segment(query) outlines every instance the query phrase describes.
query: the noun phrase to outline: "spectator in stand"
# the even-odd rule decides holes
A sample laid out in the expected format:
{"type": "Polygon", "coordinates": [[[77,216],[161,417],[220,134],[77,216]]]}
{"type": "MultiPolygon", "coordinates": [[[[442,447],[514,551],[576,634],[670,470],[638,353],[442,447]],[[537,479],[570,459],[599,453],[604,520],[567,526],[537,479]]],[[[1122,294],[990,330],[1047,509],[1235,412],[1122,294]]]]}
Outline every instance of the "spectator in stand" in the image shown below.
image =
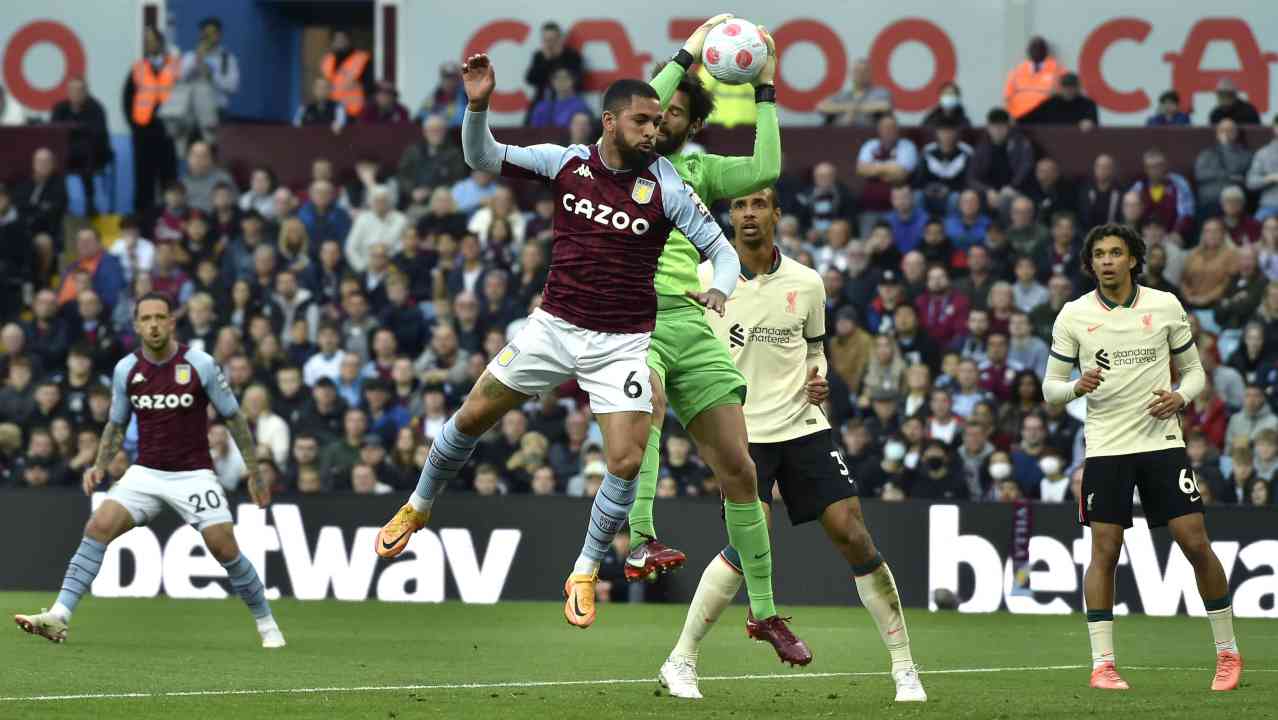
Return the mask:
{"type": "Polygon", "coordinates": [[[849,125],[868,127],[876,124],[881,117],[892,112],[893,106],[890,91],[885,87],[872,84],[872,74],[868,60],[861,58],[854,62],[851,69],[851,85],[847,91],[822,101],[815,110],[824,116],[826,125],[850,126],[849,125]]]}
{"type": "Polygon", "coordinates": [[[33,280],[33,252],[31,238],[14,205],[8,187],[0,182],[0,321],[6,321],[17,317],[24,307],[23,295],[24,287],[33,280]]]}
{"type": "Polygon", "coordinates": [[[1006,216],[1011,200],[1019,194],[1019,189],[1026,186],[1034,169],[1034,150],[1028,141],[1020,133],[1011,131],[1009,113],[1001,108],[994,108],[986,116],[986,138],[974,150],[968,181],[970,187],[982,193],[987,207],[1006,216]]]}
{"type": "Polygon", "coordinates": [[[32,319],[23,325],[27,345],[34,360],[33,367],[39,370],[50,370],[64,365],[67,352],[73,341],[73,331],[66,319],[58,313],[57,297],[52,290],[44,289],[36,293],[31,305],[32,319]]]}
{"type": "Polygon", "coordinates": [[[1092,175],[1080,190],[1076,205],[1082,227],[1089,228],[1104,224],[1119,222],[1123,191],[1118,185],[1116,164],[1112,156],[1102,153],[1094,159],[1092,175]]]}
{"type": "Polygon", "coordinates": [[[215,133],[232,95],[239,91],[240,71],[237,57],[222,46],[222,22],[216,18],[205,18],[199,22],[200,40],[195,48],[182,56],[180,77],[188,98],[182,116],[165,115],[166,124],[170,124],[170,135],[178,139],[178,151],[185,154],[186,144],[197,129],[202,140],[210,143],[215,142],[215,133]]]}
{"type": "Polygon", "coordinates": [[[96,227],[87,226],[76,233],[76,257],[65,269],[59,286],[58,305],[62,307],[75,300],[81,290],[88,289],[80,284],[86,279],[108,310],[116,304],[127,284],[121,264],[117,257],[104,251],[96,227]]]}
{"type": "MultiPolygon", "coordinates": [[[[816,248],[813,257],[818,271],[823,273],[832,268],[842,277],[847,270],[849,265],[848,246],[852,238],[852,229],[849,221],[842,219],[837,219],[830,224],[825,234],[826,243],[816,248]]],[[[838,299],[827,297],[827,302],[838,299]]]]}
{"type": "Polygon", "coordinates": [[[1187,126],[1191,124],[1191,117],[1180,109],[1180,97],[1176,90],[1167,90],[1160,95],[1158,100],[1157,113],[1149,117],[1146,122],[1146,126],[1187,126]]]}
{"type": "Polygon", "coordinates": [[[1225,440],[1225,448],[1235,447],[1237,440],[1243,440],[1242,445],[1254,440],[1260,432],[1269,429],[1278,429],[1278,420],[1266,400],[1263,389],[1259,385],[1249,384],[1246,388],[1241,411],[1233,414],[1228,421],[1225,440]]]}
{"type": "Polygon", "coordinates": [[[951,288],[949,275],[945,267],[937,265],[930,268],[927,272],[927,291],[918,297],[914,303],[920,323],[927,334],[942,348],[948,348],[963,332],[967,324],[969,309],[969,299],[951,288]]]}
{"type": "MultiPolygon", "coordinates": [[[[1220,298],[1213,304],[1214,316],[1217,323],[1224,330],[1240,330],[1253,319],[1262,301],[1267,281],[1257,264],[1257,254],[1254,248],[1247,246],[1236,248],[1234,255],[1236,268],[1220,298]]],[[[1260,333],[1254,350],[1258,355],[1264,339],[1262,326],[1257,323],[1256,328],[1260,333]]]]}
{"type": "Polygon", "coordinates": [[[517,207],[514,195],[510,188],[505,186],[498,186],[490,201],[486,206],[479,209],[472,215],[468,224],[468,231],[477,235],[486,247],[491,245],[490,231],[495,222],[501,220],[506,222],[510,234],[509,243],[517,248],[524,244],[526,221],[524,214],[517,207]]]}
{"type": "Polygon", "coordinates": [[[134,167],[134,211],[143,215],[150,212],[164,186],[177,178],[177,159],[172,138],[168,134],[165,124],[158,116],[158,110],[173,92],[180,74],[180,59],[167,51],[163,34],[153,26],[148,25],[143,28],[144,55],[134,63],[126,80],[122,104],[123,114],[130,125],[134,167]]]}
{"type": "Polygon", "coordinates": [[[1045,424],[1041,416],[1032,413],[1025,416],[1020,426],[1020,443],[1012,450],[1011,457],[1013,468],[1013,476],[1026,497],[1038,498],[1039,484],[1044,475],[1039,465],[1039,459],[1050,450],[1046,445],[1046,431],[1045,424]]]}
{"type": "Polygon", "coordinates": [[[1169,232],[1183,238],[1188,236],[1194,225],[1194,198],[1191,187],[1187,180],[1179,174],[1168,170],[1166,157],[1160,149],[1152,148],[1144,152],[1143,159],[1145,175],[1130,188],[1139,194],[1144,213],[1141,220],[1156,219],[1169,232]]]}
{"type": "Polygon", "coordinates": [[[460,64],[454,61],[445,61],[439,67],[439,81],[430,95],[425,98],[414,117],[415,122],[424,122],[429,116],[438,115],[444,119],[448,127],[461,127],[467,100],[462,80],[460,64]]]}
{"type": "Polygon", "coordinates": [[[472,170],[468,177],[455,183],[450,190],[458,212],[469,215],[490,199],[498,187],[493,174],[480,170],[472,170]]]}
{"type": "Polygon", "coordinates": [[[1276,352],[1271,348],[1266,346],[1264,325],[1257,321],[1244,318],[1246,325],[1242,333],[1242,342],[1232,353],[1228,359],[1229,365],[1239,371],[1246,381],[1264,385],[1268,396],[1278,389],[1273,387],[1273,380],[1278,374],[1278,368],[1272,367],[1276,352]]]}
{"type": "Polygon", "coordinates": [[[42,147],[33,152],[30,180],[24,181],[13,188],[12,199],[31,236],[46,234],[52,238],[54,251],[60,252],[62,245],[62,222],[67,210],[68,200],[64,176],[57,171],[56,161],[52,151],[42,147]]]}
{"type": "MultiPolygon", "coordinates": [[[[1200,352],[1205,372],[1229,408],[1233,410],[1244,406],[1246,384],[1237,370],[1227,365],[1221,364],[1219,353],[1216,347],[1215,336],[1209,333],[1199,333],[1198,343],[1204,350],[1200,352]]],[[[1191,324],[1197,319],[1191,316],[1191,324]]]]}
{"type": "Polygon", "coordinates": [[[1254,154],[1246,176],[1246,186],[1249,191],[1261,193],[1255,218],[1262,222],[1271,217],[1278,216],[1278,112],[1274,117],[1274,137],[1254,154]]]}
{"type": "Polygon", "coordinates": [[[110,145],[104,108],[99,101],[89,95],[85,79],[73,76],[67,83],[67,98],[54,105],[49,122],[71,125],[66,168],[80,178],[86,198],[86,213],[91,216],[96,215],[94,175],[102,170],[112,159],[114,154],[110,145]]]}
{"type": "Polygon", "coordinates": [[[1207,376],[1203,391],[1186,407],[1184,415],[1186,441],[1188,446],[1193,440],[1194,436],[1201,438],[1205,445],[1209,444],[1218,451],[1223,449],[1226,430],[1230,415],[1228,408],[1216,390],[1211,378],[1207,376]]]}
{"type": "Polygon", "coordinates": [[[250,176],[250,186],[240,197],[238,203],[239,209],[243,213],[253,210],[264,216],[273,214],[274,208],[274,193],[278,185],[274,172],[268,166],[255,167],[250,176]]]}
{"type": "Polygon", "coordinates": [[[297,217],[304,225],[308,235],[317,248],[328,240],[346,241],[352,230],[352,222],[349,214],[335,202],[336,190],[331,182],[322,179],[311,182],[308,202],[298,210],[297,217]]]}
{"type": "Polygon", "coordinates": [[[971,124],[962,104],[960,90],[957,84],[951,81],[942,86],[938,106],[932,109],[925,117],[922,124],[929,127],[938,127],[944,123],[949,123],[960,129],[967,129],[971,124]]]}
{"type": "Polygon", "coordinates": [[[1053,274],[1048,281],[1048,289],[1049,297],[1048,301],[1037,306],[1028,314],[1035,334],[1050,344],[1054,322],[1064,305],[1076,296],[1075,286],[1067,276],[1062,274],[1053,274]]]}
{"type": "Polygon", "coordinates": [[[1229,185],[1244,185],[1253,154],[1239,142],[1238,125],[1230,117],[1225,117],[1215,124],[1215,134],[1216,142],[1199,153],[1194,165],[1194,177],[1198,189],[1197,202],[1200,213],[1205,216],[1219,214],[1221,192],[1229,185]]]}
{"type": "Polygon", "coordinates": [[[350,269],[358,274],[367,270],[369,249],[372,244],[378,243],[386,246],[390,254],[399,253],[401,240],[406,224],[403,214],[393,208],[389,189],[380,186],[371,192],[371,211],[360,213],[345,241],[345,258],[350,269]]]}
{"type": "Polygon", "coordinates": [[[1157,220],[1151,219],[1144,223],[1142,230],[1142,236],[1146,244],[1147,252],[1156,247],[1160,248],[1166,257],[1165,266],[1161,268],[1168,282],[1179,289],[1188,253],[1172,239],[1176,236],[1170,236],[1157,220]]]}
{"type": "Polygon", "coordinates": [[[381,125],[410,123],[411,119],[407,108],[399,102],[399,93],[394,84],[384,80],[376,83],[375,90],[372,103],[365,103],[364,107],[358,118],[359,124],[381,125]]]}
{"type": "Polygon", "coordinates": [[[931,439],[927,443],[917,466],[914,470],[905,475],[905,490],[907,497],[943,501],[966,500],[970,496],[967,481],[959,464],[955,462],[947,444],[940,439],[931,439]]]}
{"type": "Polygon", "coordinates": [[[926,259],[920,251],[914,250],[905,254],[901,262],[901,271],[907,303],[912,305],[916,298],[926,290],[926,282],[927,266],[926,259]]]}
{"type": "Polygon", "coordinates": [[[866,219],[884,215],[893,208],[892,189],[908,182],[918,163],[918,151],[913,142],[900,136],[899,127],[894,116],[886,114],[878,118],[876,137],[863,144],[858,154],[856,174],[865,180],[858,200],[862,213],[861,223],[863,227],[872,220],[866,219]]]}
{"type": "Polygon", "coordinates": [[[429,330],[423,315],[409,294],[409,278],[396,271],[388,277],[385,283],[387,302],[380,314],[379,321],[381,326],[390,329],[394,334],[397,345],[402,352],[413,357],[418,356],[424,348],[429,335],[429,330]]]}
{"type": "Polygon", "coordinates": [[[1045,157],[1038,160],[1035,166],[1035,178],[1026,189],[1026,194],[1036,205],[1036,217],[1041,224],[1048,225],[1051,219],[1059,212],[1075,212],[1078,193],[1073,183],[1061,176],[1060,167],[1055,159],[1045,157]]]}
{"type": "Polygon", "coordinates": [[[980,195],[974,190],[966,189],[959,193],[957,207],[946,216],[944,223],[945,234],[953,243],[956,248],[966,253],[972,248],[983,243],[991,221],[988,215],[983,214],[980,195]]]}
{"type": "Polygon", "coordinates": [[[1019,118],[1019,124],[1028,125],[1060,125],[1075,126],[1084,131],[1092,130],[1099,125],[1099,120],[1097,104],[1082,93],[1078,76],[1074,73],[1068,72],[1060,76],[1053,95],[1029,112],[1019,118]]]}
{"type": "Polygon", "coordinates": [[[1017,371],[1028,370],[1034,372],[1041,381],[1045,374],[1049,351],[1047,343],[1035,335],[1027,313],[1019,311],[1013,314],[1009,326],[1009,341],[1008,366],[1017,371]]]}
{"type": "Polygon", "coordinates": [[[530,65],[525,75],[525,82],[533,87],[534,91],[530,101],[530,110],[553,93],[552,86],[552,76],[556,70],[567,69],[575,80],[577,92],[581,91],[581,82],[584,77],[585,68],[582,56],[575,48],[566,46],[564,33],[559,24],[553,21],[546,21],[541,28],[541,47],[535,52],[530,65]]]}
{"type": "MultiPolygon", "coordinates": [[[[294,115],[293,122],[294,127],[315,126],[328,126],[334,134],[339,134],[348,122],[348,116],[346,108],[342,103],[335,99],[332,84],[328,78],[322,75],[317,75],[312,82],[312,102],[300,105],[294,115]]],[[[361,91],[359,103],[363,103],[361,91]]]]}
{"type": "Polygon", "coordinates": [[[861,327],[856,308],[845,306],[837,311],[834,327],[835,333],[829,344],[830,365],[846,387],[850,395],[859,395],[869,362],[874,351],[874,338],[861,327]]]}
{"type": "Polygon", "coordinates": [[[894,312],[894,335],[901,354],[909,366],[924,364],[934,373],[939,370],[941,359],[940,349],[930,336],[919,327],[919,316],[912,305],[900,305],[894,312]]]}
{"type": "Polygon", "coordinates": [[[1035,36],[1029,41],[1026,52],[1027,59],[1015,67],[1008,73],[1003,92],[1007,112],[1014,118],[1020,119],[1046,101],[1058,84],[1065,71],[1055,58],[1049,55],[1049,49],[1046,40],[1040,36],[1035,36]]]}
{"type": "Polygon", "coordinates": [[[415,203],[428,201],[433,189],[440,186],[447,187],[465,177],[467,172],[460,148],[448,141],[448,122],[440,115],[429,115],[422,121],[422,137],[418,142],[406,149],[399,162],[397,176],[401,192],[408,193],[415,203]]]}
{"type": "Polygon", "coordinates": [[[326,378],[332,381],[336,381],[342,361],[346,353],[340,346],[341,334],[340,326],[329,321],[321,323],[317,336],[318,352],[307,361],[303,368],[303,378],[306,385],[313,386],[322,378],[326,378]]]}
{"type": "Polygon", "coordinates": [[[996,330],[989,333],[986,348],[986,358],[980,365],[981,388],[990,393],[1000,402],[1005,402],[1009,399],[1011,392],[1011,384],[1016,372],[1007,365],[1008,337],[1005,332],[996,330]]]}
{"type": "Polygon", "coordinates": [[[1122,223],[1130,228],[1143,232],[1145,227],[1150,224],[1157,224],[1165,236],[1167,231],[1157,219],[1152,218],[1146,219],[1145,207],[1142,193],[1135,190],[1129,190],[1123,194],[1120,213],[1122,223]]]}
{"type": "Polygon", "coordinates": [[[983,362],[986,358],[986,349],[990,328],[988,311],[981,308],[973,308],[969,312],[964,334],[956,338],[950,346],[949,351],[958,353],[961,360],[970,359],[978,363],[983,362]]]}
{"type": "Polygon", "coordinates": [[[1263,228],[1261,223],[1246,213],[1246,194],[1241,186],[1235,185],[1229,185],[1224,188],[1220,195],[1221,219],[1224,223],[1226,232],[1233,243],[1241,247],[1258,243],[1262,239],[1263,228]]]}
{"type": "Polygon", "coordinates": [[[137,217],[133,215],[125,215],[119,223],[120,237],[111,245],[110,252],[119,261],[125,283],[130,282],[137,272],[149,272],[153,267],[155,245],[149,240],[140,236],[140,229],[137,217]]]}
{"type": "Polygon", "coordinates": [[[414,367],[423,383],[428,385],[443,384],[458,386],[465,382],[467,365],[471,354],[459,346],[456,332],[450,324],[438,323],[431,329],[431,340],[426,350],[415,360],[414,367]]]}
{"type": "Polygon", "coordinates": [[[577,80],[569,69],[561,67],[553,71],[550,78],[551,90],[550,94],[545,96],[533,107],[529,120],[529,126],[543,128],[547,127],[568,128],[574,115],[578,113],[590,113],[590,109],[577,90],[577,80]]]}
{"type": "MultiPolygon", "coordinates": [[[[836,166],[832,162],[825,161],[817,164],[812,171],[812,185],[799,193],[796,199],[800,206],[803,225],[823,234],[835,219],[852,219],[856,214],[856,202],[852,193],[844,183],[838,179],[836,166]]],[[[863,215],[861,227],[863,236],[869,234],[865,227],[865,215],[863,215]]]]}
{"type": "Polygon", "coordinates": [[[966,187],[968,169],[973,151],[970,145],[958,141],[959,125],[956,120],[946,117],[938,120],[934,126],[936,139],[924,147],[912,183],[919,191],[919,203],[929,214],[943,216],[957,211],[960,192],[966,187]]]}
{"type": "Polygon", "coordinates": [[[1216,88],[1217,105],[1211,112],[1209,116],[1209,123],[1215,127],[1221,119],[1229,118],[1239,125],[1246,124],[1260,124],[1261,120],[1255,106],[1238,96],[1236,84],[1229,78],[1220,78],[1216,88]]]}
{"type": "Polygon", "coordinates": [[[322,57],[318,79],[323,79],[327,84],[327,93],[319,94],[319,84],[315,84],[316,91],[315,96],[317,103],[327,99],[341,105],[344,116],[348,118],[358,118],[364,109],[367,97],[373,93],[373,61],[369,51],[354,49],[350,32],[342,28],[334,28],[331,35],[330,51],[322,57]]]}
{"type": "Polygon", "coordinates": [[[425,212],[419,216],[415,225],[418,233],[424,237],[429,237],[434,235],[445,234],[456,237],[466,232],[468,222],[466,215],[457,211],[457,205],[449,188],[445,186],[435,188],[431,195],[430,202],[425,212]]]}
{"type": "Polygon", "coordinates": [[[1036,221],[1034,202],[1027,197],[1018,195],[1011,203],[1011,224],[1007,232],[1008,240],[1012,248],[1019,257],[1033,258],[1047,245],[1049,234],[1046,228],[1036,221]]]}
{"type": "Polygon", "coordinates": [[[1222,299],[1231,281],[1231,277],[1236,271],[1236,251],[1226,237],[1223,220],[1212,218],[1204,222],[1199,245],[1189,253],[1186,259],[1182,280],[1183,297],[1191,309],[1211,310],[1214,305],[1222,299]]]}
{"type": "Polygon", "coordinates": [[[922,208],[915,206],[915,196],[908,186],[900,185],[891,189],[890,195],[893,212],[887,215],[887,221],[891,227],[893,239],[896,249],[903,254],[909,253],[919,247],[928,216],[922,208]]]}
{"type": "Polygon", "coordinates": [[[226,170],[215,165],[212,148],[209,143],[202,141],[191,143],[187,156],[187,170],[182,179],[187,204],[203,213],[208,214],[212,212],[214,188],[218,185],[224,183],[230,186],[233,192],[238,192],[235,188],[234,180],[226,170]]]}
{"type": "Polygon", "coordinates": [[[1052,218],[1050,233],[1050,242],[1042,246],[1035,258],[1037,269],[1037,279],[1041,282],[1047,282],[1054,274],[1064,275],[1073,284],[1083,288],[1084,282],[1080,262],[1081,245],[1076,230],[1074,216],[1068,212],[1057,212],[1052,218]]]}

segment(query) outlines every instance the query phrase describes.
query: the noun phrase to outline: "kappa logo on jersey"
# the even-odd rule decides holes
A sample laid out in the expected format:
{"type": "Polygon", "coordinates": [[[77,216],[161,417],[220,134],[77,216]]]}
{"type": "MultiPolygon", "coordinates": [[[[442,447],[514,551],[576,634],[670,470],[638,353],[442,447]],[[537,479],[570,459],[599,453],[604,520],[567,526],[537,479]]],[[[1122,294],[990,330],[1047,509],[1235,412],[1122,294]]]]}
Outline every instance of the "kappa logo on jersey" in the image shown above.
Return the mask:
{"type": "Polygon", "coordinates": [[[581,164],[572,173],[587,179],[594,180],[593,175],[588,166],[581,164]]]}
{"type": "Polygon", "coordinates": [[[130,383],[135,384],[139,382],[144,382],[145,380],[144,376],[140,373],[136,373],[130,383]]]}
{"type": "Polygon", "coordinates": [[[1098,366],[1103,370],[1107,370],[1111,369],[1111,366],[1108,353],[1103,349],[1098,349],[1094,356],[1098,366]]]}
{"type": "Polygon", "coordinates": [[[175,382],[179,384],[189,384],[191,377],[191,366],[188,364],[179,364],[175,366],[175,382]]]}
{"type": "Polygon", "coordinates": [[[631,197],[637,204],[645,205],[649,203],[653,195],[656,185],[654,181],[643,178],[637,178],[633,187],[631,197]]]}
{"type": "Polygon", "coordinates": [[[130,395],[130,403],[137,409],[158,410],[165,409],[190,408],[194,403],[194,396],[189,393],[184,393],[180,395],[171,394],[130,395]]]}
{"type": "Polygon", "coordinates": [[[745,335],[743,327],[738,323],[732,326],[729,331],[730,346],[733,348],[743,347],[745,343],[745,335]]]}
{"type": "Polygon", "coordinates": [[[797,314],[797,291],[790,291],[786,293],[786,312],[790,314],[797,314]]]}
{"type": "Polygon", "coordinates": [[[630,230],[634,235],[643,235],[650,229],[650,222],[644,218],[638,218],[632,219],[629,214],[602,203],[596,204],[588,198],[578,198],[574,193],[566,193],[563,197],[561,203],[564,210],[568,212],[586,217],[603,226],[612,228],[618,231],[630,230]]]}

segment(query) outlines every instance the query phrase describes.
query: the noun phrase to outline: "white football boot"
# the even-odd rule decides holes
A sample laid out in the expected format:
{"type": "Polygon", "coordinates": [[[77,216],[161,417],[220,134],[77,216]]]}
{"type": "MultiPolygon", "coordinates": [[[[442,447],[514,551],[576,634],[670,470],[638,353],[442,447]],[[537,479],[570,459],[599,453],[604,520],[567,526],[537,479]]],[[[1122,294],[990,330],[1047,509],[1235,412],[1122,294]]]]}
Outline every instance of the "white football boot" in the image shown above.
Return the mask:
{"type": "Polygon", "coordinates": [[[663,664],[660,669],[658,678],[661,685],[668,690],[673,697],[688,699],[702,699],[703,697],[699,690],[697,670],[694,662],[688,658],[671,656],[663,664]]]}
{"type": "Polygon", "coordinates": [[[894,671],[892,675],[896,686],[896,702],[927,702],[927,696],[916,668],[912,667],[904,670],[894,671]]]}
{"type": "Polygon", "coordinates": [[[29,615],[14,615],[14,621],[21,629],[30,634],[41,636],[55,643],[63,643],[67,640],[69,623],[61,616],[43,609],[40,613],[29,615]]]}
{"type": "Polygon", "coordinates": [[[263,626],[259,626],[258,630],[262,641],[262,647],[268,649],[282,648],[286,646],[286,642],[282,633],[277,624],[272,621],[267,625],[263,626]]]}

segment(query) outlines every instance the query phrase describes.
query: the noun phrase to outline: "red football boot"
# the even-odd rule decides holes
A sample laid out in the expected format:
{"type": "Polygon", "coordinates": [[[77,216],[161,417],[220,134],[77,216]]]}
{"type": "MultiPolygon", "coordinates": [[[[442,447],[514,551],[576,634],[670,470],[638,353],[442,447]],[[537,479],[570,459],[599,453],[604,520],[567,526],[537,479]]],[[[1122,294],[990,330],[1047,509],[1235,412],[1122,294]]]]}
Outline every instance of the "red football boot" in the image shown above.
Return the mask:
{"type": "Polygon", "coordinates": [[[791,618],[782,618],[778,614],[758,621],[750,610],[747,619],[746,628],[747,636],[756,640],[770,643],[774,648],[781,662],[797,666],[805,666],[811,662],[814,657],[804,642],[796,637],[787,626],[791,618]]]}
{"type": "Polygon", "coordinates": [[[676,549],[666,546],[653,537],[641,534],[645,541],[633,549],[626,559],[624,575],[627,582],[654,581],[658,575],[673,571],[683,566],[687,559],[685,553],[676,549]]]}

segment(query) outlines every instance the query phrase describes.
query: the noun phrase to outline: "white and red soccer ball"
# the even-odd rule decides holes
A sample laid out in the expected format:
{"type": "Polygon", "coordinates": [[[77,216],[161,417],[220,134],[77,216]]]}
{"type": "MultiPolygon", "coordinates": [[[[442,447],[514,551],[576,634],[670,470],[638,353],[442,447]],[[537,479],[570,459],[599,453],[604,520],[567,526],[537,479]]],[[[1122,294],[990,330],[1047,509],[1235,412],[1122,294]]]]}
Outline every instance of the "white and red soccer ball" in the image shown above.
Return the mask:
{"type": "Polygon", "coordinates": [[[727,84],[739,84],[748,83],[756,77],[768,59],[768,46],[755,24],[735,17],[716,26],[708,33],[703,48],[702,63],[714,78],[727,84]]]}

